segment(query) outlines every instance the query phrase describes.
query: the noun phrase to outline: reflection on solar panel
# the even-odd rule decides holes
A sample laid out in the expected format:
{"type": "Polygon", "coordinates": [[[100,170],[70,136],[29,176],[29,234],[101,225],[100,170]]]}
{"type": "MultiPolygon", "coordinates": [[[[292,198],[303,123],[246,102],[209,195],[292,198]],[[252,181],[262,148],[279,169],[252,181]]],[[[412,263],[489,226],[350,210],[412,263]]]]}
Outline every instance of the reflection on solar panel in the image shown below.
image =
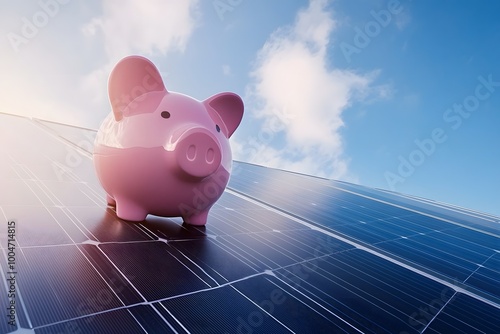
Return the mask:
{"type": "Polygon", "coordinates": [[[500,267],[499,218],[414,197],[237,162],[227,190],[212,210],[205,228],[185,226],[180,219],[149,216],[144,222],[135,224],[121,221],[106,204],[92,166],[91,155],[95,131],[0,113],[0,153],[3,160],[0,165],[1,257],[0,307],[3,311],[0,332],[71,333],[341,333],[500,333],[500,267]],[[15,257],[11,257],[7,224],[15,221],[15,257]],[[13,261],[16,274],[10,274],[13,261]],[[15,300],[15,313],[9,304],[15,300]]]}

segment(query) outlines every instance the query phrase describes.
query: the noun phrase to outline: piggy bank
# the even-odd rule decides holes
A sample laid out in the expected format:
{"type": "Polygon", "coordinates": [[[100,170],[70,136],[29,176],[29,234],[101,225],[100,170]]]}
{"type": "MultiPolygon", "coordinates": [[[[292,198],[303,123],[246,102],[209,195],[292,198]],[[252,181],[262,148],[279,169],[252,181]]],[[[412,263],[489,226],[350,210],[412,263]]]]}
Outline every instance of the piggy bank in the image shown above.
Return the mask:
{"type": "Polygon", "coordinates": [[[228,182],[231,170],[232,158],[229,139],[240,123],[244,108],[241,98],[233,93],[220,93],[201,101],[182,94],[168,91],[165,86],[158,70],[148,59],[138,56],[130,56],[120,60],[109,76],[108,90],[112,111],[103,122],[96,136],[93,159],[98,178],[107,195],[107,205],[116,206],[117,217],[130,221],[143,221],[148,214],[167,217],[180,216],[188,224],[205,226],[210,208],[222,194],[228,182]]]}

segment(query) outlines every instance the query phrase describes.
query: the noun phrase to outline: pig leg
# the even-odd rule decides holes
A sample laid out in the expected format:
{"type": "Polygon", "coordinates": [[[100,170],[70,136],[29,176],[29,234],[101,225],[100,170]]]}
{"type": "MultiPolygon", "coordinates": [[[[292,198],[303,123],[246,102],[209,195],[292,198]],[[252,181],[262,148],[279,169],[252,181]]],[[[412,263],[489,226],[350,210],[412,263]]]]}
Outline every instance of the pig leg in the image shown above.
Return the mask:
{"type": "Polygon", "coordinates": [[[116,199],[116,208],[117,216],[122,219],[129,221],[135,221],[137,222],[145,220],[147,215],[147,211],[133,202],[126,199],[116,199]]]}
{"type": "Polygon", "coordinates": [[[190,216],[183,216],[183,218],[184,222],[191,225],[202,226],[206,224],[209,211],[207,208],[206,210],[202,211],[201,211],[190,216]]]}
{"type": "Polygon", "coordinates": [[[114,206],[112,207],[116,206],[116,201],[110,196],[106,194],[106,201],[109,206],[114,206]]]}

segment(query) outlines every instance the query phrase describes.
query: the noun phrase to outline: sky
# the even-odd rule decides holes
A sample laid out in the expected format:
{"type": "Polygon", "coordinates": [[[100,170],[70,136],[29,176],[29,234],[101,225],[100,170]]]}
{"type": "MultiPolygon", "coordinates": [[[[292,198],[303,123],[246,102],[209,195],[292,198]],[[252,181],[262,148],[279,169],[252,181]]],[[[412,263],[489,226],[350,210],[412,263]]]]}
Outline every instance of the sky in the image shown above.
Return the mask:
{"type": "Polygon", "coordinates": [[[233,91],[245,101],[245,116],[231,140],[234,159],[414,195],[500,216],[500,19],[500,2],[493,0],[476,1],[458,0],[371,0],[251,0],[105,0],[99,1],[65,0],[15,1],[0,0],[0,111],[97,129],[110,110],[107,92],[107,79],[112,67],[123,57],[136,54],[149,58],[159,69],[168,90],[184,93],[200,100],[222,91],[233,91]]]}

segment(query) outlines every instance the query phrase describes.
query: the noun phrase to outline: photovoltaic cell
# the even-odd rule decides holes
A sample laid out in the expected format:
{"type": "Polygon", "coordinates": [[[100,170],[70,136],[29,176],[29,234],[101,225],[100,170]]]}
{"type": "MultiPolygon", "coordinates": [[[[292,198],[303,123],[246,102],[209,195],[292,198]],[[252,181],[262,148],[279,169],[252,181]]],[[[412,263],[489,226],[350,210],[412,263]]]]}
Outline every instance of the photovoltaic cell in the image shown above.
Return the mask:
{"type": "Polygon", "coordinates": [[[493,270],[486,268],[482,267],[479,268],[467,278],[465,282],[470,285],[478,288],[483,291],[485,291],[492,295],[496,296],[500,296],[500,277],[499,268],[497,267],[493,270]]]}
{"type": "Polygon", "coordinates": [[[271,333],[282,333],[291,332],[286,328],[286,324],[281,323],[271,315],[266,315],[258,305],[250,300],[231,286],[226,286],[217,288],[166,300],[160,303],[157,307],[163,315],[170,314],[179,322],[183,325],[184,329],[191,333],[250,333],[256,330],[265,331],[271,333]]]}
{"type": "MultiPolygon", "coordinates": [[[[262,307],[262,316],[272,316],[282,323],[286,324],[287,328],[296,333],[321,333],[327,330],[333,333],[358,333],[357,329],[341,318],[334,316],[325,309],[307,298],[296,289],[277,278],[269,275],[270,276],[257,276],[244,281],[234,283],[233,287],[250,299],[254,303],[262,307]]],[[[242,319],[246,321],[251,321],[259,318],[258,314],[249,314],[242,319]]],[[[260,328],[256,326],[255,331],[258,332],[260,328]]]]}
{"type": "Polygon", "coordinates": [[[0,215],[6,224],[0,230],[1,264],[0,307],[6,311],[9,303],[7,221],[16,221],[16,325],[0,322],[0,333],[11,333],[18,329],[36,333],[85,333],[89,332],[148,333],[498,333],[500,313],[500,254],[498,217],[410,196],[238,162],[234,162],[233,173],[227,190],[211,210],[206,227],[188,226],[178,217],[168,218],[149,216],[141,223],[131,223],[120,220],[113,209],[106,206],[105,195],[96,177],[91,159],[94,130],[0,113],[1,136],[0,149],[0,215]]]}
{"type": "Polygon", "coordinates": [[[17,255],[17,282],[20,294],[22,292],[23,299],[31,324],[35,327],[119,307],[123,305],[107,284],[94,269],[76,245],[63,245],[59,246],[28,248],[22,248],[22,254],[17,255]],[[82,281],[86,284],[78,284],[82,281]]]}
{"type": "Polygon", "coordinates": [[[154,311],[150,310],[150,306],[139,306],[126,309],[121,309],[109,312],[101,313],[88,317],[81,318],[44,327],[37,329],[36,332],[45,334],[58,333],[122,333],[126,334],[145,333],[175,333],[154,311]]]}
{"type": "Polygon", "coordinates": [[[444,308],[434,319],[421,320],[426,325],[424,333],[498,333],[500,330],[499,313],[498,309],[489,305],[485,305],[477,300],[468,296],[458,293],[444,308]]]}
{"type": "Polygon", "coordinates": [[[211,286],[206,277],[200,277],[171,253],[169,246],[162,242],[155,241],[127,244],[106,244],[101,246],[101,249],[111,262],[116,264],[122,271],[127,279],[134,285],[146,301],[151,301],[158,300],[207,288],[211,286]],[[147,279],[143,279],[146,272],[147,274],[147,279]]]}

